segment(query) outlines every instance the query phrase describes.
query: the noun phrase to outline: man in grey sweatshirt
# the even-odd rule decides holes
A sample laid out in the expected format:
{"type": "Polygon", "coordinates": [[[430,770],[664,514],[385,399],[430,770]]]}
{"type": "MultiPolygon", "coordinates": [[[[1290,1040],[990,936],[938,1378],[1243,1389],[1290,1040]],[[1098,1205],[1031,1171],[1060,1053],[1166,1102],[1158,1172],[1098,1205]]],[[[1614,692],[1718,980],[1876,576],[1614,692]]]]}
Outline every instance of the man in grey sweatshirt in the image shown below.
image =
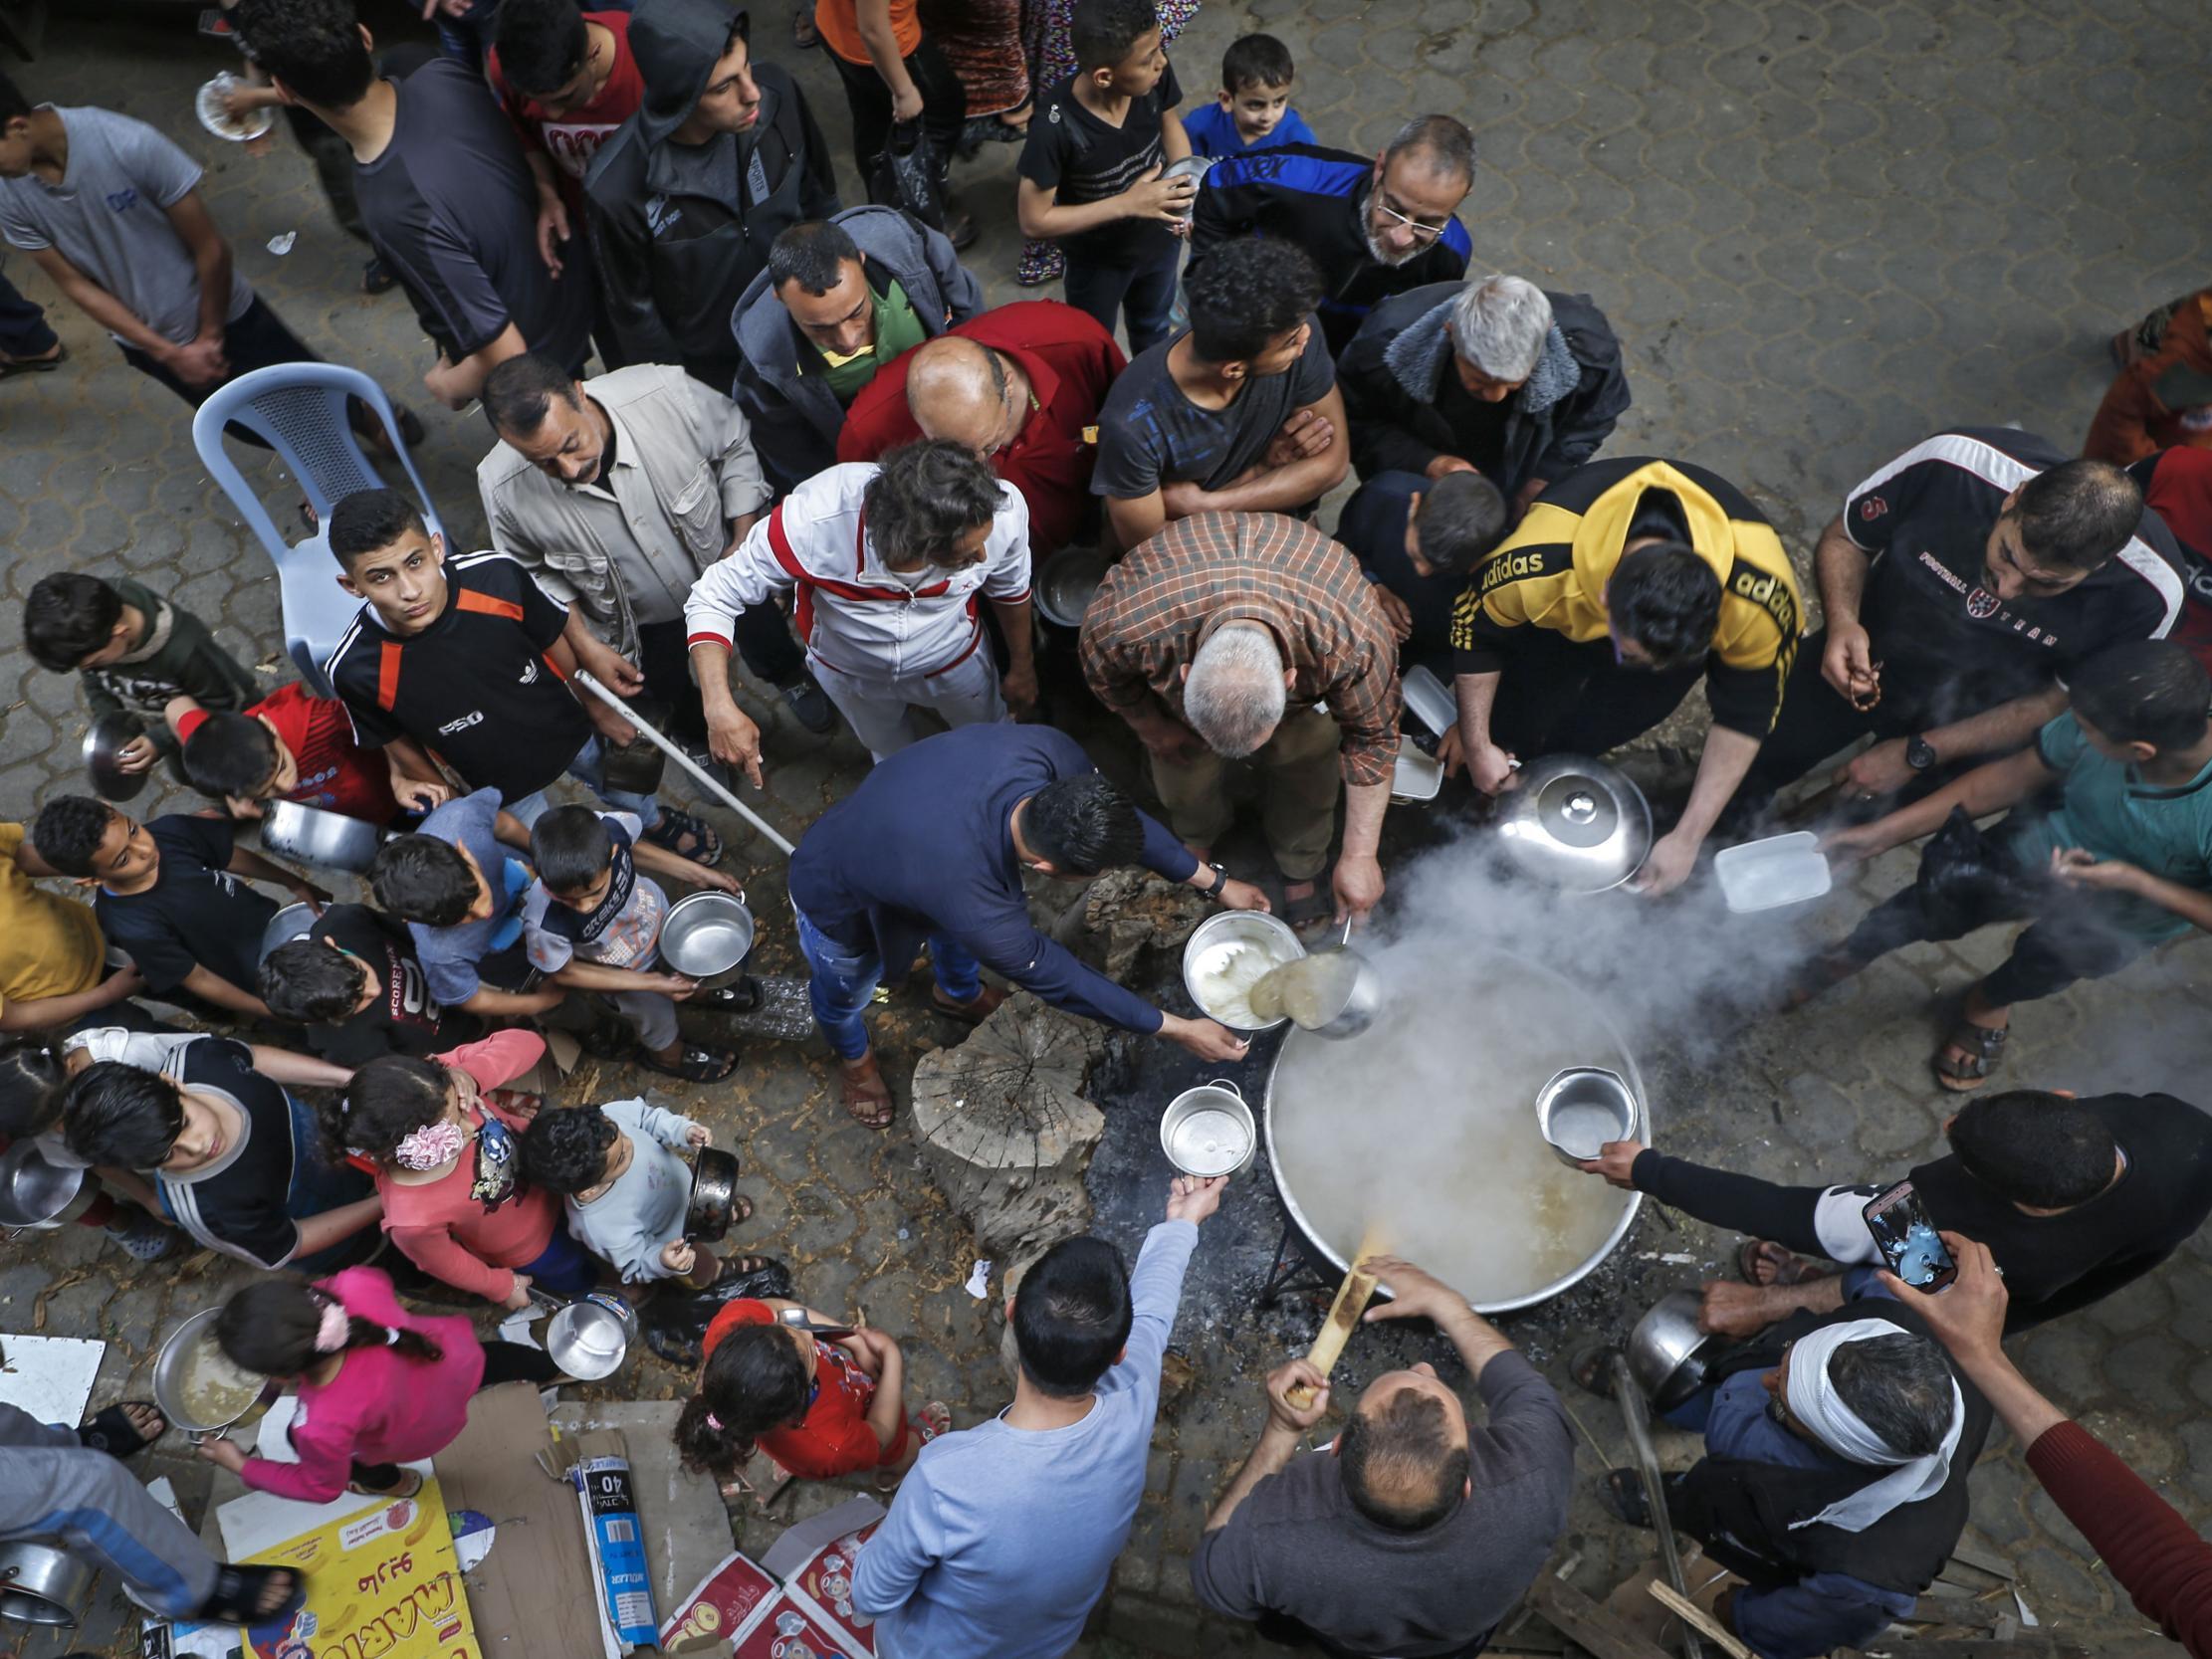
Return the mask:
{"type": "Polygon", "coordinates": [[[1199,1601],[1282,1640],[1311,1640],[1335,1656],[1459,1659],[1475,1654],[1543,1565],[1566,1522],[1573,1445],[1564,1409],[1550,1384],[1454,1291],[1408,1262],[1385,1257],[1375,1264],[1394,1301],[1369,1311],[1368,1320],[1428,1318],[1450,1340],[1487,1409],[1487,1425],[1471,1429],[1459,1397],[1425,1363],[1377,1377],[1330,1448],[1300,1454],[1297,1444],[1328,1410],[1328,1385],[1305,1359],[1289,1360],[1266,1379],[1268,1419],[1258,1444],[1217,1503],[1191,1566],[1199,1601]],[[1293,1405],[1289,1391],[1301,1384],[1316,1388],[1309,1404],[1293,1405]]]}

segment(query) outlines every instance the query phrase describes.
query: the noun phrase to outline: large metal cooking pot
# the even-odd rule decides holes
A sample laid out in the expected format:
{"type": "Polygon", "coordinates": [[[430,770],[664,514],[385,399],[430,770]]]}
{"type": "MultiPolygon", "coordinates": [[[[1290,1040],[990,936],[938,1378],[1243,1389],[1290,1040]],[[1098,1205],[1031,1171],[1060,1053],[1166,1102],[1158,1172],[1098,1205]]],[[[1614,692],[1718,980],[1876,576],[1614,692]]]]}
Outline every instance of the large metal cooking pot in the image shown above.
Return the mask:
{"type": "Polygon", "coordinates": [[[1612,1252],[1632,1226],[1643,1199],[1564,1167],[1537,1131],[1529,1105],[1549,1077],[1570,1064],[1597,1064],[1622,1076],[1652,1119],[1649,1097],[1627,1044],[1598,1001],[1567,978],[1526,957],[1498,950],[1456,953],[1444,973],[1426,961],[1410,972],[1387,952],[1376,959],[1391,991],[1373,1028],[1358,1037],[1333,1041],[1293,1028],[1278,1048],[1264,1086],[1262,1128],[1270,1167],[1294,1237],[1319,1272],[1344,1275],[1370,1222],[1381,1223],[1386,1248],[1422,1263],[1487,1315],[1542,1304],[1582,1280],[1612,1252]]]}
{"type": "Polygon", "coordinates": [[[1626,883],[1643,865],[1653,840],[1650,806],[1637,786],[1619,769],[1585,756],[1557,754],[1540,758],[1518,771],[1516,786],[1500,796],[1493,837],[1509,861],[1521,871],[1557,888],[1578,892],[1606,891],[1626,883]]]}
{"type": "Polygon", "coordinates": [[[324,868],[365,875],[372,865],[383,836],[373,823],[287,800],[269,802],[261,824],[261,844],[264,851],[324,868]]]}
{"type": "Polygon", "coordinates": [[[186,1386],[195,1363],[216,1363],[236,1371],[223,1356],[214,1337],[214,1326],[222,1311],[219,1307],[203,1310],[188,1317],[163,1343],[154,1366],[153,1387],[156,1404],[173,1427],[183,1430],[194,1446],[205,1440],[228,1438],[228,1430],[244,1428],[258,1421],[282,1395],[282,1384],[277,1378],[266,1378],[248,1402],[225,1414],[226,1401],[214,1406],[188,1398],[186,1386]]]}
{"type": "Polygon", "coordinates": [[[754,943],[756,925],[743,893],[736,895],[705,889],[689,895],[671,907],[660,935],[659,950],[663,962],[673,971],[698,981],[703,989],[716,989],[742,979],[745,963],[754,943]]]}
{"type": "Polygon", "coordinates": [[[1664,1296],[1635,1325],[1625,1349],[1631,1373],[1657,1413],[1672,1410],[1696,1392],[1706,1378],[1706,1348],[1717,1340],[1698,1328],[1702,1297],[1698,1291],[1679,1290],[1664,1296]]]}
{"type": "Polygon", "coordinates": [[[0,1159],[0,1227],[26,1231],[49,1230],[65,1224],[90,1207],[97,1191],[87,1179],[86,1169],[57,1165],[47,1160],[30,1140],[13,1144],[0,1159]]]}
{"type": "Polygon", "coordinates": [[[28,1539],[0,1544],[0,1619],[47,1628],[75,1628],[89,1605],[96,1572],[92,1563],[54,1545],[28,1539]]]}
{"type": "Polygon", "coordinates": [[[92,723],[83,746],[83,758],[92,787],[103,799],[119,804],[131,800],[142,791],[151,776],[151,768],[131,774],[121,770],[118,758],[122,749],[146,731],[136,716],[120,712],[101,716],[92,723]]]}

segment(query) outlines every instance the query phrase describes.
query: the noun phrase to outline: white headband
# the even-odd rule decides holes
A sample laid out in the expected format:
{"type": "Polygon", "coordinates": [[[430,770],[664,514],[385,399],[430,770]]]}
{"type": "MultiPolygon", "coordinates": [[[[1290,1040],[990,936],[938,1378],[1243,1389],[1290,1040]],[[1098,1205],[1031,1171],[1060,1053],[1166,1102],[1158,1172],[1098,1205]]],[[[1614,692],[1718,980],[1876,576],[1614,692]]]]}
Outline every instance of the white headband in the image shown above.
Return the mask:
{"type": "Polygon", "coordinates": [[[1836,1392],[1827,1372],[1834,1353],[1847,1344],[1906,1333],[1886,1320],[1869,1319],[1822,1327],[1795,1341],[1788,1350],[1786,1401],[1791,1415],[1836,1455],[1856,1464],[1891,1468],[1893,1472],[1808,1518],[1791,1524],[1791,1530],[1822,1523],[1853,1533],[1863,1531],[1896,1508],[1931,1496],[1943,1487],[1966,1419],[1963,1398],[1953,1378],[1950,1423],[1941,1447],[1932,1455],[1912,1459],[1897,1452],[1873,1431],[1836,1392]]]}

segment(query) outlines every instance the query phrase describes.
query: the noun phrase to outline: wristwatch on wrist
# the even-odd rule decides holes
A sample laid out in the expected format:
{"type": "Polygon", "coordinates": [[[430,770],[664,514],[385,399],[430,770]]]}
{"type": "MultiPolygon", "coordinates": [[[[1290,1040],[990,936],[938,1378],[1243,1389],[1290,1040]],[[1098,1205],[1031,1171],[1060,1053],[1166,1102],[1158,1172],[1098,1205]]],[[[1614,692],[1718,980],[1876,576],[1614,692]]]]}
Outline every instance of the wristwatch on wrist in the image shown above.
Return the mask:
{"type": "Polygon", "coordinates": [[[1214,880],[1211,886],[1201,890],[1206,897],[1217,897],[1226,885],[1226,876],[1224,867],[1218,863],[1207,863],[1201,867],[1214,871],[1214,880]]]}
{"type": "Polygon", "coordinates": [[[1938,757],[1934,748],[1923,735],[1913,735],[1907,741],[1904,752],[1907,765],[1916,772],[1923,772],[1932,768],[1937,762],[1938,757]]]}

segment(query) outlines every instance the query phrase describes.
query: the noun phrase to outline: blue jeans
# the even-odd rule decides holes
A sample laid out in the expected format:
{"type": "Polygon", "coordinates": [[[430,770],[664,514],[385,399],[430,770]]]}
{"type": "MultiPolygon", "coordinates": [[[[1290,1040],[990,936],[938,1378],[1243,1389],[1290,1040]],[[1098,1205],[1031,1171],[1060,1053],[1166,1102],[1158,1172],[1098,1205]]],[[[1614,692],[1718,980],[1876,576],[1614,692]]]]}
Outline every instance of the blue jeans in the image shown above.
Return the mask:
{"type": "Polygon", "coordinates": [[[579,1296],[593,1288],[597,1277],[596,1263],[561,1223],[557,1223],[547,1247],[538,1257],[514,1271],[531,1278],[535,1286],[551,1294],[565,1296],[579,1296]]]}
{"type": "MultiPolygon", "coordinates": [[[[661,810],[655,797],[605,789],[603,782],[604,741],[595,733],[578,752],[566,769],[566,775],[584,784],[607,807],[636,815],[644,829],[650,830],[659,821],[661,810]]],[[[552,806],[544,789],[507,804],[504,808],[528,829],[552,806]]]]}
{"type": "Polygon", "coordinates": [[[1160,258],[1147,265],[1128,267],[1090,264],[1070,255],[1063,279],[1064,302],[1094,317],[1110,333],[1114,331],[1118,313],[1126,316],[1130,355],[1135,355],[1170,336],[1183,245],[1179,240],[1160,258]]]}
{"type": "MultiPolygon", "coordinates": [[[[855,950],[826,936],[794,906],[798,943],[810,969],[809,998],[814,1016],[833,1052],[842,1060],[856,1060],[868,1053],[870,1040],[862,1017],[882,977],[884,964],[875,948],[855,950]]],[[[934,978],[949,998],[966,1003],[981,993],[980,965],[976,958],[948,934],[940,933],[928,936],[934,978]]]]}

